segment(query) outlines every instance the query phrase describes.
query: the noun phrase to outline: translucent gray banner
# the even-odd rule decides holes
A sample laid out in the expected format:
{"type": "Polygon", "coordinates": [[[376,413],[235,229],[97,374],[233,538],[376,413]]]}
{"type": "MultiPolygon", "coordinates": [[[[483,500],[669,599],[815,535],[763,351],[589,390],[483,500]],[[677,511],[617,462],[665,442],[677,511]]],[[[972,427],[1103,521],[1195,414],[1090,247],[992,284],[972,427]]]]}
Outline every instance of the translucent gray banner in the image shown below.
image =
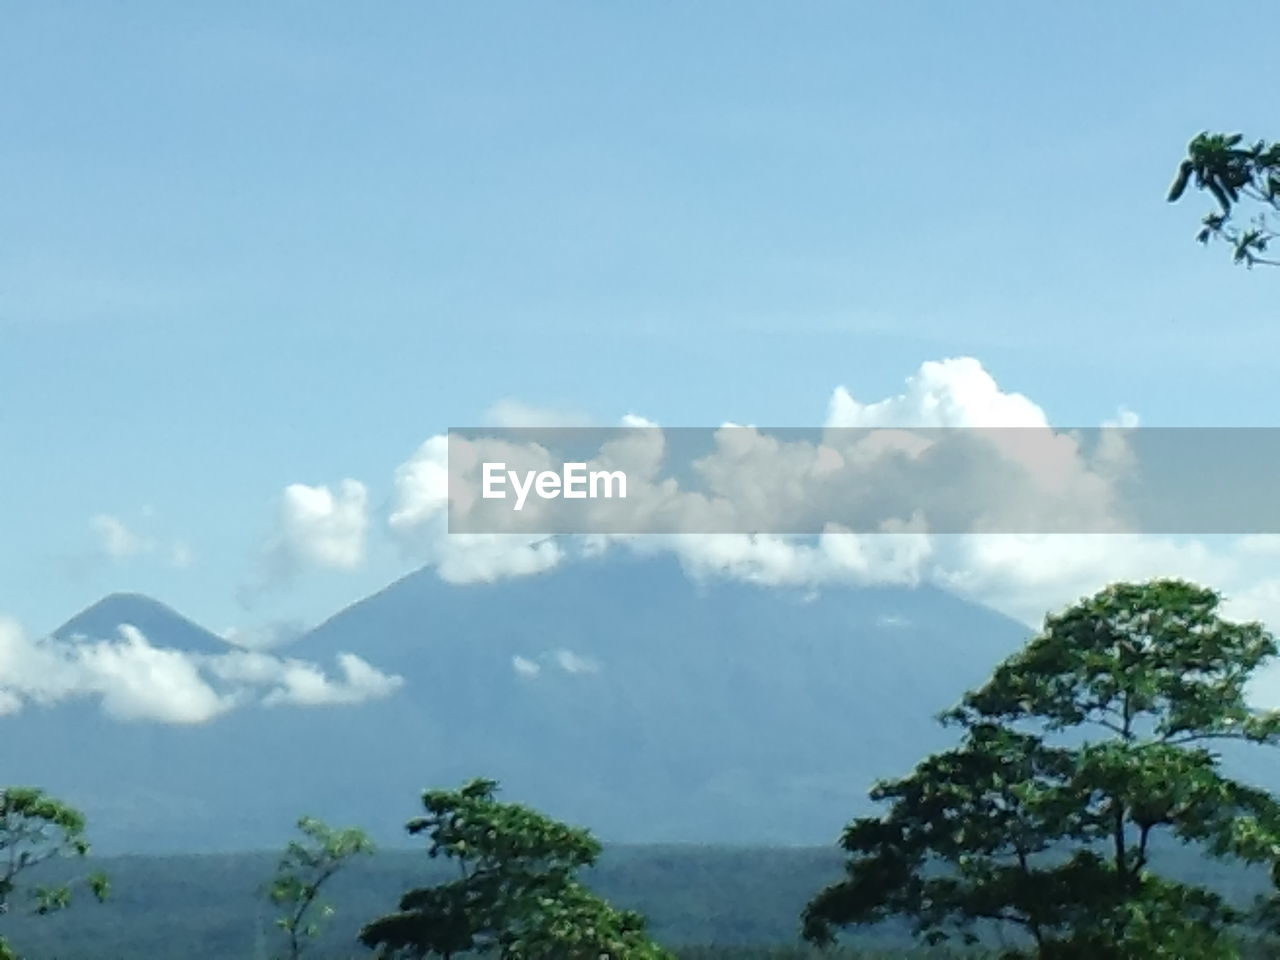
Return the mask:
{"type": "Polygon", "coordinates": [[[450,533],[591,534],[822,533],[826,532],[1247,534],[1280,532],[1276,479],[1280,476],[1280,428],[752,428],[666,428],[638,426],[618,428],[454,428],[449,431],[448,523],[450,533]]]}

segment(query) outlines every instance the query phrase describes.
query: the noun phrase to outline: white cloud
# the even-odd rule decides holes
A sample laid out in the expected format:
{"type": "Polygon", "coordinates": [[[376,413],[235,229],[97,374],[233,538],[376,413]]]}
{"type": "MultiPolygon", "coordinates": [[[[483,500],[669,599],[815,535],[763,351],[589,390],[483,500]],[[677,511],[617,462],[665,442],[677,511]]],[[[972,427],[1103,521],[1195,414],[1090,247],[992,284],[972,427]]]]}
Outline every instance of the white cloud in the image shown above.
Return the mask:
{"type": "Polygon", "coordinates": [[[165,723],[201,724],[234,706],[234,697],[216,692],[201,675],[198,664],[184,652],[152,647],[136,628],[126,625],[121,628],[122,643],[93,643],[74,649],[69,658],[82,670],[82,684],[101,697],[102,708],[108,715],[127,720],[153,720],[165,723]]]}
{"type": "Polygon", "coordinates": [[[589,417],[582,413],[530,405],[507,397],[492,405],[486,412],[483,418],[485,425],[506,428],[530,428],[587,427],[592,425],[589,417]]]}
{"type": "Polygon", "coordinates": [[[879,427],[883,428],[940,427],[1047,427],[1048,422],[1042,409],[1022,394],[1004,392],[976,358],[959,357],[924,363],[916,373],[908,378],[904,393],[870,404],[859,403],[845,386],[837,388],[829,402],[827,425],[833,427],[879,427]]]}
{"type": "MultiPolygon", "coordinates": [[[[774,585],[919,582],[935,548],[915,510],[881,524],[879,535],[854,534],[833,523],[816,540],[764,534],[694,532],[643,536],[604,534],[567,538],[517,532],[448,533],[449,484],[458,498],[476,486],[455,481],[476,472],[483,461],[504,460],[512,470],[552,468],[549,452],[532,444],[494,438],[463,440],[436,436],[396,470],[389,529],[411,557],[435,567],[441,577],[452,582],[487,581],[539,573],[557,566],[573,553],[597,555],[618,544],[637,551],[673,551],[691,574],[728,576],[774,585]]],[[[591,461],[591,469],[625,470],[628,480],[627,500],[595,501],[619,529],[769,529],[778,517],[802,517],[833,496],[846,498],[851,485],[840,471],[868,470],[897,450],[918,457],[921,437],[884,430],[865,438],[827,434],[822,443],[789,442],[729,424],[715,435],[716,449],[695,465],[710,493],[684,491],[662,471],[667,452],[663,433],[652,422],[630,414],[621,423],[637,431],[608,441],[591,461]]],[[[1004,456],[981,458],[983,463],[1016,464],[1010,473],[1023,487],[1018,497],[975,472],[956,500],[986,501],[989,526],[1041,508],[1078,522],[1108,523],[1108,480],[1092,469],[1071,437],[1049,433],[1045,413],[1025,396],[1004,393],[975,359],[960,358],[922,365],[902,395],[872,404],[860,404],[845,387],[836,390],[829,405],[827,427],[938,427],[1017,426],[1041,428],[1039,441],[1016,442],[996,434],[989,440],[1004,456]],[[1074,505],[1084,516],[1069,515],[1062,505],[1074,505]]],[[[529,502],[520,518],[544,518],[550,501],[529,502]]],[[[936,487],[958,484],[951,472],[940,481],[936,471],[918,481],[936,487]]],[[[896,477],[890,478],[902,503],[914,502],[896,477]]],[[[467,512],[476,501],[457,501],[455,509],[467,512]]]]}
{"type": "Polygon", "coordinates": [[[564,556],[559,544],[554,539],[543,537],[532,538],[500,534],[476,535],[459,534],[450,539],[448,548],[441,551],[436,570],[442,579],[454,583],[491,582],[497,580],[540,573],[557,566],[564,556]]]}
{"type": "Polygon", "coordinates": [[[1163,576],[1179,576],[1220,587],[1236,579],[1240,568],[1229,552],[1215,552],[1203,541],[1130,534],[985,535],[939,538],[939,553],[927,579],[1034,626],[1049,612],[1118,580],[1140,580],[1163,576]]]}
{"type": "MultiPolygon", "coordinates": [[[[454,532],[522,535],[554,529],[590,529],[603,534],[692,534],[815,529],[892,532],[905,526],[918,531],[992,531],[1026,529],[1125,531],[1116,485],[1123,460],[1114,440],[1100,452],[1086,451],[1081,436],[1049,428],[1044,412],[1024,396],[1002,393],[976,360],[962,359],[924,365],[901,396],[864,406],[842,388],[836,391],[825,431],[811,435],[769,433],[730,423],[713,432],[711,449],[689,463],[692,478],[676,480],[665,431],[651,425],[607,440],[585,460],[586,471],[625,472],[626,499],[529,498],[517,512],[505,500],[481,498],[481,465],[499,460],[514,474],[560,469],[559,455],[524,436],[456,437],[431,441],[398,474],[398,497],[392,528],[414,524],[441,539],[444,527],[425,528],[424,516],[450,508],[454,532]],[[931,427],[930,434],[906,431],[931,427]]],[[[751,541],[756,556],[770,541],[751,541]]]]}
{"type": "Polygon", "coordinates": [[[91,526],[97,538],[100,551],[111,560],[120,561],[148,552],[154,548],[152,541],[140,536],[129,528],[120,518],[106,514],[98,514],[91,519],[91,526]]]}
{"type": "MultiPolygon", "coordinates": [[[[985,470],[945,478],[960,500],[985,503],[992,519],[975,530],[1014,529],[1037,510],[1066,517],[1061,529],[1112,530],[1108,533],[1009,534],[1005,533],[929,534],[915,513],[876,534],[851,534],[833,526],[818,537],[719,533],[538,537],[520,533],[448,535],[445,520],[450,475],[487,459],[503,459],[524,469],[539,468],[538,451],[483,441],[456,446],[451,464],[445,437],[431,438],[397,473],[391,531],[449,581],[487,580],[538,573],[574,557],[593,559],[613,550],[675,554],[690,576],[729,578],[808,591],[836,585],[931,583],[997,610],[1035,628],[1044,616],[1115,581],[1178,575],[1223,590],[1227,616],[1259,619],[1280,630],[1280,575],[1274,571],[1280,536],[1212,537],[1162,536],[1133,534],[1115,515],[1114,484],[1135,466],[1125,431],[1138,427],[1138,415],[1123,409],[1105,423],[1097,448],[1087,452],[1076,434],[1052,429],[1045,411],[1028,396],[1004,390],[976,358],[960,357],[922,364],[897,395],[866,403],[845,387],[836,388],[828,403],[825,427],[876,429],[868,441],[850,445],[827,433],[822,443],[779,455],[775,439],[747,429],[722,430],[715,453],[700,465],[703,480],[727,499],[770,506],[805,503],[832,473],[894,457],[917,462],[928,449],[913,428],[962,428],[1000,454],[974,460],[985,470]]],[[[666,451],[660,431],[639,431],[600,450],[595,465],[626,468],[631,487],[625,509],[662,517],[665,529],[695,529],[720,509],[714,499],[689,496],[660,475],[666,451]]],[[[631,416],[623,426],[654,427],[651,422],[631,416]]],[[[1272,685],[1258,688],[1280,690],[1279,670],[1272,685]]],[[[623,507],[615,500],[607,507],[617,515],[623,507]]]]}
{"type": "Polygon", "coordinates": [[[879,534],[855,534],[833,527],[816,539],[758,534],[684,534],[647,543],[645,537],[630,542],[631,548],[646,552],[657,546],[675,552],[686,572],[696,576],[720,576],[770,586],[813,586],[835,584],[860,586],[893,584],[911,586],[921,582],[925,565],[934,549],[931,538],[904,525],[879,534]]]}
{"type": "Polygon", "coordinates": [[[559,668],[567,673],[574,674],[594,673],[599,672],[600,667],[597,662],[567,649],[559,649],[552,652],[550,656],[559,668]]]}
{"type": "Polygon", "coordinates": [[[244,651],[209,659],[210,668],[220,679],[269,688],[261,702],[267,706],[293,705],[307,707],[356,704],[389,696],[403,685],[402,677],[384,675],[355,654],[342,653],[337,656],[340,677],[335,681],[314,664],[296,659],[282,659],[255,651],[244,651]]]}
{"type": "Polygon", "coordinates": [[[0,691],[12,708],[28,702],[47,706],[70,698],[98,697],[105,713],[116,718],[181,724],[202,723],[233,707],[234,699],[215,690],[201,674],[197,663],[184,652],[153,647],[131,626],[122,627],[119,638],[111,641],[75,642],[30,639],[15,622],[7,621],[0,624],[0,691]]]}
{"type": "Polygon", "coordinates": [[[435,436],[424,442],[411,458],[396,469],[393,481],[395,500],[389,519],[390,531],[408,541],[419,536],[422,530],[444,515],[448,501],[448,441],[446,436],[435,436]]]}
{"type": "Polygon", "coordinates": [[[393,503],[388,521],[389,530],[408,557],[435,567],[442,579],[455,583],[486,582],[543,572],[557,566],[564,556],[556,540],[541,535],[475,534],[448,534],[449,450],[447,436],[436,436],[425,442],[412,457],[395,471],[393,503]]]}
{"type": "MultiPolygon", "coordinates": [[[[188,543],[177,539],[167,546],[154,537],[142,533],[134,529],[122,518],[109,514],[98,514],[91,518],[90,525],[96,540],[96,554],[114,563],[121,563],[141,557],[161,555],[173,569],[185,569],[193,565],[195,558],[194,551],[188,543]]],[[[144,507],[141,512],[143,519],[149,521],[154,520],[156,515],[152,507],[144,507]]]]}
{"type": "Polygon", "coordinates": [[[297,659],[285,659],[257,651],[237,650],[214,656],[154,646],[133,626],[121,626],[118,638],[107,640],[32,640],[13,620],[0,622],[0,714],[18,712],[28,703],[45,706],[71,699],[90,698],[98,700],[104,713],[116,719],[186,725],[205,723],[230,710],[257,703],[264,705],[318,706],[354,704],[390,696],[403,684],[402,678],[381,673],[359,657],[346,653],[337,655],[338,678],[331,678],[317,665],[297,659]]]}
{"type": "Polygon", "coordinates": [[[550,665],[566,673],[574,675],[599,673],[600,669],[600,662],[567,649],[561,648],[545,651],[534,658],[517,655],[512,657],[512,668],[520,676],[530,678],[538,677],[543,671],[544,665],[550,665]]]}
{"type": "Polygon", "coordinates": [[[12,714],[19,712],[22,708],[23,704],[22,700],[15,694],[0,688],[0,716],[12,714]]]}
{"type": "Polygon", "coordinates": [[[292,562],[323,568],[346,570],[355,569],[363,562],[368,521],[367,510],[367,491],[361,483],[347,478],[333,492],[326,486],[313,487],[302,484],[292,484],[284,490],[280,506],[277,548],[292,562]]]}
{"type": "Polygon", "coordinates": [[[313,486],[297,483],[285,487],[278,503],[275,529],[264,550],[262,568],[255,581],[242,590],[242,600],[247,603],[266,590],[288,584],[307,570],[354,571],[364,564],[369,523],[368,494],[364,485],[356,480],[344,479],[335,490],[326,485],[313,486]]]}
{"type": "Polygon", "coordinates": [[[288,643],[302,635],[308,629],[304,622],[296,620],[278,620],[249,627],[229,627],[220,632],[220,636],[230,644],[241,649],[252,650],[264,650],[288,643]]]}
{"type": "Polygon", "coordinates": [[[515,672],[519,675],[529,677],[536,677],[541,671],[540,665],[536,662],[522,656],[517,655],[512,657],[512,666],[515,672]]]}

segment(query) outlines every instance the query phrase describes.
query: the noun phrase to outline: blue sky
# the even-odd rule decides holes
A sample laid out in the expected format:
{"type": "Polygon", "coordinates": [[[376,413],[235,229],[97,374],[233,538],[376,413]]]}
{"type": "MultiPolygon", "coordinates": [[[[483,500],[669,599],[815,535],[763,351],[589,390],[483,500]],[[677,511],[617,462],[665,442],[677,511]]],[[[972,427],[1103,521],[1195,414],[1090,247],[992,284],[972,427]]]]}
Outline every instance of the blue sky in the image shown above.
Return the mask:
{"type": "Polygon", "coordinates": [[[818,425],[838,384],[865,400],[894,395],[925,360],[976,356],[1004,389],[1031,396],[1057,425],[1095,425],[1123,406],[1160,425],[1273,424],[1278,274],[1234,269],[1224,251],[1202,251],[1191,240],[1203,202],[1166,206],[1162,197],[1187,140],[1204,127],[1280,137],[1267,98],[1250,96],[1237,63],[1205,32],[1203,4],[752,4],[138,4],[10,4],[1,41],[0,211],[0,611],[40,633],[110,589],[150,592],[215,628],[324,616],[410,568],[389,540],[373,535],[357,570],[312,570],[243,604],[287,484],[366,483],[374,527],[392,494],[392,472],[435,432],[480,420],[504,398],[608,420],[633,412],[669,425],[818,425]],[[113,559],[93,518],[114,517],[136,539],[113,559]],[[171,563],[179,542],[192,562],[171,563]]]}

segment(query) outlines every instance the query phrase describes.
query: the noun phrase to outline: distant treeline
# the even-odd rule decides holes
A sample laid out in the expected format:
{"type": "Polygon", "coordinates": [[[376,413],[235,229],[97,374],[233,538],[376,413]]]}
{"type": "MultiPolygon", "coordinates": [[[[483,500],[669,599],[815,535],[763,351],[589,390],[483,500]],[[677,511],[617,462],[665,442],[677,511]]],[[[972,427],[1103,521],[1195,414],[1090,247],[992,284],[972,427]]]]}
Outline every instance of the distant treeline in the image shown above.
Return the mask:
{"type": "MultiPolygon", "coordinates": [[[[918,949],[903,926],[850,933],[846,950],[820,954],[799,944],[798,917],[812,892],[840,876],[841,858],[837,849],[645,846],[607,848],[599,866],[586,874],[592,887],[615,904],[645,913],[653,939],[672,948],[682,960],[792,960],[822,956],[828,960],[887,960],[913,957],[948,958],[958,954],[918,949]]],[[[113,891],[109,905],[88,905],[43,919],[12,914],[4,918],[4,931],[34,960],[267,960],[278,941],[259,888],[275,867],[278,852],[227,855],[97,858],[95,864],[111,874],[113,891]]],[[[370,955],[354,942],[359,926],[394,902],[406,887],[445,878],[448,869],[423,857],[421,850],[386,851],[351,866],[335,879],[330,898],[338,911],[314,951],[315,960],[347,960],[370,955]]],[[[1245,902],[1267,889],[1264,873],[1228,868],[1176,847],[1161,852],[1171,872],[1213,884],[1245,902]]]]}

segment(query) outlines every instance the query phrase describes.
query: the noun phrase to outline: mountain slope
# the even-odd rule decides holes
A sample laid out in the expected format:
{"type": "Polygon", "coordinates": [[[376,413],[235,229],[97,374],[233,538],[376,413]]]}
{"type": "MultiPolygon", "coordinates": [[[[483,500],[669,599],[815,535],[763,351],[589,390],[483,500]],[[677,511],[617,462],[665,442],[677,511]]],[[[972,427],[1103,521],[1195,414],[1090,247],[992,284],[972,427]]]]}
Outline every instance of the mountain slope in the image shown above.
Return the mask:
{"type": "Polygon", "coordinates": [[[53,632],[52,637],[63,640],[82,638],[93,640],[114,640],[119,638],[119,627],[132,625],[156,644],[193,653],[214,654],[226,652],[230,647],[221,637],[193,622],[159,601],[139,594],[116,593],[107,596],[77,614],[53,632]]]}
{"type": "MultiPolygon", "coordinates": [[[[247,707],[199,727],[119,723],[62,706],[0,718],[0,766],[7,782],[39,782],[85,807],[104,851],[225,850],[279,845],[302,812],[365,826],[384,842],[397,842],[422,788],[482,775],[502,780],[506,795],[589,827],[615,842],[829,843],[864,800],[873,779],[905,772],[925,753],[951,740],[932,718],[1026,638],[1022,625],[932,588],[831,589],[815,595],[730,582],[695,583],[670,559],[616,559],[577,563],[533,578],[467,586],[446,585],[428,571],[415,573],[341,612],[280,652],[327,664],[338,652],[352,652],[407,681],[390,699],[345,708],[247,707]]],[[[171,619],[141,628],[156,645],[190,644],[190,631],[167,635],[171,619]]]]}
{"type": "Polygon", "coordinates": [[[608,838],[629,842],[674,841],[796,843],[829,841],[875,777],[902,772],[948,738],[932,719],[1026,637],[1023,626],[929,587],[831,590],[817,595],[730,582],[693,583],[671,559],[619,560],[581,564],[519,581],[458,587],[444,584],[427,571],[413,575],[320,625],[297,648],[314,657],[351,649],[408,680],[403,699],[417,729],[443,731],[456,749],[417,755],[449,774],[498,771],[514,793],[597,828],[608,838]]]}

